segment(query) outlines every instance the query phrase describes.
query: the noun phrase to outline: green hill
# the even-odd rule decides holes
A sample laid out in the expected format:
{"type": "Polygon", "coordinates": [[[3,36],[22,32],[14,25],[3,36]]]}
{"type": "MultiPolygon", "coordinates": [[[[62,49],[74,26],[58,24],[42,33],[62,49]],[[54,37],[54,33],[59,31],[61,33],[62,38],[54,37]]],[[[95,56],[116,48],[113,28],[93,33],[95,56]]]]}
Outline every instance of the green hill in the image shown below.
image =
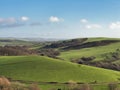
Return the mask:
{"type": "Polygon", "coordinates": [[[39,56],[1,56],[0,59],[0,75],[4,75],[5,76],[16,80],[33,81],[50,82],[66,82],[71,80],[79,82],[95,82],[93,81],[102,82],[108,82],[119,81],[120,75],[120,73],[116,71],[108,70],[94,67],[83,65],[74,64],[69,62],[57,60],[58,59],[52,59],[47,57],[39,56]]]}
{"type": "MultiPolygon", "coordinates": [[[[120,47],[120,42],[119,41],[117,42],[112,42],[112,43],[100,46],[101,45],[96,46],[98,45],[91,47],[87,46],[84,48],[79,48],[75,49],[73,48],[68,50],[62,51],[60,56],[58,57],[65,59],[66,60],[70,60],[74,58],[74,59],[77,58],[85,57],[94,56],[96,57],[95,61],[99,60],[103,60],[102,54],[103,56],[103,54],[115,51],[115,50],[120,48],[119,45],[120,47]]],[[[96,41],[99,42],[105,40],[103,41],[108,40],[106,41],[112,40],[112,41],[116,40],[120,40],[120,39],[114,38],[89,38],[84,42],[88,43],[86,42],[92,42],[96,41]]]]}
{"type": "Polygon", "coordinates": [[[109,40],[120,40],[120,38],[112,38],[100,37],[96,37],[98,38],[92,37],[94,38],[88,38],[86,42],[91,42],[96,41],[109,40]]]}
{"type": "Polygon", "coordinates": [[[74,58],[80,58],[84,56],[85,57],[94,56],[97,58],[94,60],[98,61],[96,60],[103,60],[102,54],[103,56],[103,54],[115,51],[115,50],[120,48],[120,43],[118,42],[119,43],[114,43],[107,45],[103,46],[95,47],[86,48],[73,50],[65,51],[61,52],[61,55],[58,57],[65,59],[66,60],[70,60],[74,58]]]}
{"type": "Polygon", "coordinates": [[[66,61],[71,61],[73,62],[82,64],[87,65],[93,66],[100,67],[108,69],[117,70],[119,71],[120,69],[120,39],[118,38],[88,38],[83,44],[70,47],[65,48],[67,49],[62,50],[60,55],[58,57],[65,60],[66,61]]]}

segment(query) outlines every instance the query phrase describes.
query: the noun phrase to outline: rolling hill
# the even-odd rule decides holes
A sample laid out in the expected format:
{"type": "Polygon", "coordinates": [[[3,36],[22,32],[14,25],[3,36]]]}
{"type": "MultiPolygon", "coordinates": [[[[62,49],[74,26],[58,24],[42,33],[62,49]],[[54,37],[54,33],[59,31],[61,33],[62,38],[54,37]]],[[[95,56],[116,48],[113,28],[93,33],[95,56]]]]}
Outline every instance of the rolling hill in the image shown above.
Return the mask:
{"type": "Polygon", "coordinates": [[[10,46],[23,45],[27,45],[28,46],[33,45],[33,42],[23,41],[24,40],[14,39],[15,38],[11,39],[12,38],[9,39],[0,38],[0,46],[5,46],[6,45],[10,46]]]}
{"type": "Polygon", "coordinates": [[[83,64],[87,65],[100,67],[108,69],[117,70],[119,71],[120,69],[120,39],[118,38],[107,38],[101,37],[99,38],[81,38],[68,40],[56,42],[54,42],[50,44],[43,47],[44,48],[49,49],[51,48],[59,51],[60,53],[59,57],[58,55],[57,57],[63,60],[68,61],[74,62],[76,63],[83,64]]]}
{"type": "Polygon", "coordinates": [[[108,45],[96,47],[90,47],[86,48],[88,47],[80,49],[74,49],[76,50],[73,49],[68,51],[64,51],[60,53],[62,54],[58,57],[60,57],[66,60],[71,60],[73,58],[78,58],[85,57],[94,56],[97,58],[93,61],[96,61],[103,60],[102,56],[103,54],[115,51],[115,50],[120,48],[120,42],[116,43],[113,43],[108,45]]]}
{"type": "Polygon", "coordinates": [[[108,82],[119,81],[120,77],[120,73],[116,71],[108,70],[94,67],[90,66],[82,65],[75,64],[70,62],[62,61],[55,59],[50,58],[43,56],[1,56],[0,59],[0,75],[3,75],[7,77],[11,78],[15,80],[33,81],[46,82],[67,82],[71,80],[79,82],[95,82],[93,81],[102,82],[108,82]]]}

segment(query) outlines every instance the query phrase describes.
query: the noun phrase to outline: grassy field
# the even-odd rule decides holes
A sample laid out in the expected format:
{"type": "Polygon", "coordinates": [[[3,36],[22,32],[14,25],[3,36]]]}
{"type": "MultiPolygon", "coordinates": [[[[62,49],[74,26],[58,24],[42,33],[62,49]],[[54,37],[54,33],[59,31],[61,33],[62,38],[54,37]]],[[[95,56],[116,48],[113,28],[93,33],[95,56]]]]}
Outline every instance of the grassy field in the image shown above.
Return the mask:
{"type": "Polygon", "coordinates": [[[74,50],[64,51],[60,53],[62,54],[58,57],[65,59],[64,60],[70,61],[68,60],[80,58],[84,56],[85,57],[95,56],[96,57],[95,61],[102,60],[103,60],[103,59],[102,55],[106,53],[113,52],[117,49],[120,49],[120,43],[114,43],[109,45],[96,47],[86,48],[74,50]]]}
{"type": "Polygon", "coordinates": [[[102,69],[94,67],[82,65],[79,65],[64,61],[56,60],[57,59],[52,59],[47,57],[37,56],[2,56],[4,57],[0,57],[0,75],[4,75],[4,76],[12,78],[16,80],[34,81],[47,82],[66,82],[71,80],[79,82],[95,82],[93,81],[102,82],[109,82],[118,81],[118,80],[120,77],[120,73],[115,71],[102,69]]]}
{"type": "Polygon", "coordinates": [[[120,40],[120,38],[111,38],[101,37],[93,38],[95,37],[91,38],[87,38],[89,39],[85,41],[87,42],[91,42],[95,41],[108,40],[120,40]]]}
{"type": "MultiPolygon", "coordinates": [[[[71,81],[76,82],[86,83],[90,83],[94,82],[101,83],[100,85],[94,85],[94,90],[108,90],[108,85],[104,84],[104,82],[106,83],[115,82],[119,82],[120,78],[120,72],[115,71],[111,70],[104,69],[90,66],[77,64],[71,62],[67,62],[73,59],[77,59],[83,57],[87,57],[94,56],[96,57],[94,61],[98,61],[103,60],[103,56],[102,55],[110,52],[114,52],[115,50],[119,48],[120,50],[120,42],[116,43],[113,43],[108,45],[95,47],[79,49],[75,50],[70,50],[64,51],[64,49],[58,57],[63,59],[65,60],[60,60],[47,57],[43,56],[4,56],[0,56],[0,74],[1,76],[5,76],[13,79],[14,80],[22,80],[26,82],[32,81],[35,82],[55,82],[62,83],[71,81]]],[[[44,90],[48,90],[50,88],[56,89],[61,88],[63,89],[68,87],[69,86],[58,84],[59,85],[49,84],[41,84],[40,87],[41,88],[44,90]]],[[[107,38],[89,38],[86,42],[100,41],[103,40],[115,40],[117,39],[107,38]]],[[[35,48],[35,49],[40,47],[41,46],[37,45],[30,48],[35,48]]],[[[115,63],[120,63],[119,59],[118,61],[114,62],[115,63]]],[[[19,44],[18,42],[15,43],[19,44]]],[[[30,45],[29,42],[28,45],[30,45]]]]}

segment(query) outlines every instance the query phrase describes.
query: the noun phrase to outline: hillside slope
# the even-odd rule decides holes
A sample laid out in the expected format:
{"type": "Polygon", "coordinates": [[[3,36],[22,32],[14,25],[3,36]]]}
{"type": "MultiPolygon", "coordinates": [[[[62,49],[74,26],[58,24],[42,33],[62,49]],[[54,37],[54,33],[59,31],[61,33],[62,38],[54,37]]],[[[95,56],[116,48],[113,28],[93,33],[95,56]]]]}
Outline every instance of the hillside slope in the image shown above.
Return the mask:
{"type": "Polygon", "coordinates": [[[2,56],[4,57],[0,57],[0,75],[5,75],[3,76],[9,77],[16,80],[34,81],[49,82],[66,82],[71,80],[81,82],[95,82],[93,81],[102,82],[109,82],[118,81],[120,77],[120,73],[119,72],[110,70],[102,69],[94,67],[83,65],[74,64],[69,62],[57,60],[58,59],[52,59],[47,57],[37,56],[2,56]]]}
{"type": "Polygon", "coordinates": [[[93,66],[100,67],[104,68],[109,69],[120,71],[120,39],[118,38],[88,38],[83,44],[70,47],[64,48],[65,49],[61,51],[61,53],[58,57],[65,60],[75,62],[73,63],[77,63],[87,65],[93,66]]]}
{"type": "Polygon", "coordinates": [[[62,54],[58,57],[65,59],[66,60],[70,60],[74,58],[79,58],[84,57],[95,56],[96,57],[95,61],[103,60],[103,59],[102,55],[106,53],[113,52],[117,49],[119,49],[120,47],[120,42],[116,43],[113,43],[108,45],[96,47],[91,47],[80,49],[74,49],[76,50],[72,49],[74,50],[64,51],[60,53],[62,54]]]}

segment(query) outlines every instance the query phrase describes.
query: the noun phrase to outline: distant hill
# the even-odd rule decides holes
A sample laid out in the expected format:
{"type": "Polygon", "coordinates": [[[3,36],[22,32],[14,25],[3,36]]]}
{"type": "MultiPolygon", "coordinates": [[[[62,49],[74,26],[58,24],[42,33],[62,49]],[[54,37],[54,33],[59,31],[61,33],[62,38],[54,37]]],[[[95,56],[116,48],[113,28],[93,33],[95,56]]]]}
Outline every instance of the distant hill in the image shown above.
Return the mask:
{"type": "Polygon", "coordinates": [[[75,63],[88,65],[104,68],[108,69],[117,70],[119,71],[120,69],[120,39],[118,38],[107,38],[102,37],[98,38],[82,38],[66,40],[53,42],[48,44],[48,45],[43,46],[43,49],[54,49],[59,51],[60,53],[58,57],[59,58],[60,58],[66,61],[70,61],[75,63]]]}
{"type": "Polygon", "coordinates": [[[61,53],[58,57],[68,61],[76,62],[82,64],[90,65],[104,68],[116,70],[120,70],[120,51],[119,53],[120,47],[120,39],[118,38],[88,38],[88,39],[79,45],[78,44],[73,46],[67,46],[62,48],[62,52],[61,53]]]}
{"type": "Polygon", "coordinates": [[[55,41],[59,41],[59,39],[54,39],[50,38],[52,39],[47,38],[49,39],[45,38],[17,38],[11,37],[7,37],[3,38],[5,37],[0,37],[0,46],[8,45],[9,46],[21,45],[25,45],[29,46],[38,44],[39,46],[39,43],[51,42],[55,41]]]}
{"type": "Polygon", "coordinates": [[[23,38],[25,37],[0,37],[0,39],[1,39],[5,40],[3,39],[7,40],[9,39],[10,40],[17,40],[28,41],[39,42],[52,41],[65,40],[63,39],[50,38],[41,38],[29,37],[23,38]]]}
{"type": "Polygon", "coordinates": [[[28,46],[33,45],[33,42],[30,42],[16,39],[6,39],[0,38],[0,46],[5,46],[6,45],[10,46],[23,45],[27,45],[28,46]]]}
{"type": "Polygon", "coordinates": [[[58,41],[62,39],[60,39],[48,38],[18,38],[18,40],[28,41],[37,42],[45,42],[54,41],[58,41]]]}
{"type": "Polygon", "coordinates": [[[51,43],[51,44],[44,46],[44,48],[59,48],[65,50],[70,50],[79,49],[93,47],[103,46],[108,45],[112,43],[115,43],[120,42],[120,39],[112,38],[80,38],[78,39],[73,39],[60,41],[51,43]]]}

